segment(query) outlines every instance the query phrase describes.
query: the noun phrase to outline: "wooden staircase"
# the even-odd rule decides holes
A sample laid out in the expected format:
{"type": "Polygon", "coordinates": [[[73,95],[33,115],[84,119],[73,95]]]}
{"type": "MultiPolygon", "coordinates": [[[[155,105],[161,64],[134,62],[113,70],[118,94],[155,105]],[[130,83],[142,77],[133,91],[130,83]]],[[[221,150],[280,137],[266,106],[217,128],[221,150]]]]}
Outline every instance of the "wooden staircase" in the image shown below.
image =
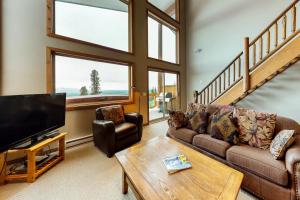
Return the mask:
{"type": "Polygon", "coordinates": [[[300,7],[300,0],[296,0],[287,8],[250,43],[248,36],[244,40],[244,50],[235,57],[232,62],[228,65],[201,91],[194,91],[194,102],[205,104],[235,104],[275,77],[300,60],[300,14],[297,15],[297,11],[300,7]]]}

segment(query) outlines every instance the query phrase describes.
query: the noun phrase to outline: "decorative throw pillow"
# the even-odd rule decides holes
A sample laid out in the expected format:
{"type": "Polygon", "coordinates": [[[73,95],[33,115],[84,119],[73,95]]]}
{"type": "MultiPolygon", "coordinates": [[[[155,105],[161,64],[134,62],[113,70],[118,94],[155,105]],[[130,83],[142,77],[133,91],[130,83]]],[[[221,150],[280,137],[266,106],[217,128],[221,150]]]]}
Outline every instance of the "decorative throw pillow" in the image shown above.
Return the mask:
{"type": "Polygon", "coordinates": [[[223,140],[231,144],[237,144],[239,143],[239,139],[238,138],[239,134],[238,130],[235,125],[232,121],[232,113],[228,112],[229,113],[225,113],[217,115],[213,115],[211,119],[211,137],[221,140],[223,140]]]}
{"type": "MultiPolygon", "coordinates": [[[[207,133],[210,134],[212,133],[211,124],[212,116],[215,115],[220,115],[228,113],[233,113],[234,109],[234,107],[229,105],[217,105],[211,104],[206,107],[206,113],[207,111],[210,115],[209,119],[208,120],[209,126],[208,124],[207,133]]],[[[233,116],[231,120],[233,121],[233,122],[238,120],[234,120],[233,116]]],[[[232,116],[234,115],[230,115],[230,117],[232,116]]],[[[236,126],[238,125],[236,124],[235,124],[236,126]]]]}
{"type": "Polygon", "coordinates": [[[116,106],[109,106],[101,108],[101,110],[104,120],[113,121],[116,125],[124,122],[125,120],[124,114],[122,106],[118,106],[120,105],[116,106]]]}
{"type": "Polygon", "coordinates": [[[173,127],[177,129],[184,127],[186,127],[188,123],[188,117],[181,111],[169,111],[169,116],[168,123],[169,127],[173,127]]]}
{"type": "Polygon", "coordinates": [[[253,147],[257,147],[263,149],[267,149],[269,148],[273,138],[275,128],[276,118],[277,115],[275,114],[259,112],[255,112],[255,111],[242,108],[238,108],[236,112],[237,116],[239,129],[239,134],[240,132],[239,138],[242,143],[247,143],[251,146],[253,147]]]}
{"type": "Polygon", "coordinates": [[[194,112],[189,118],[189,120],[187,128],[191,129],[201,134],[205,134],[207,132],[208,120],[209,115],[208,113],[203,111],[204,112],[196,111],[198,112],[194,112]]]}
{"type": "Polygon", "coordinates": [[[271,145],[270,146],[270,151],[273,157],[277,160],[282,158],[285,154],[286,150],[295,140],[295,130],[281,130],[272,141],[271,145]]]}
{"type": "Polygon", "coordinates": [[[186,111],[188,115],[191,115],[198,111],[202,112],[205,111],[206,107],[207,106],[202,104],[196,103],[189,103],[187,106],[187,111],[186,111]]]}

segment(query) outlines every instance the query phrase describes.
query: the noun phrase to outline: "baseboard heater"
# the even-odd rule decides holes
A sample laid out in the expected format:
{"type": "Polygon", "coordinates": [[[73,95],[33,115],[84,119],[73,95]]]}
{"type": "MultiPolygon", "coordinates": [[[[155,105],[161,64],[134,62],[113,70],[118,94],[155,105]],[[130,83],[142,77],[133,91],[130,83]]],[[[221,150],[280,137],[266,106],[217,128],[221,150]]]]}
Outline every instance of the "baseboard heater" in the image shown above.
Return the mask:
{"type": "Polygon", "coordinates": [[[91,134],[83,137],[81,137],[74,139],[68,140],[66,143],[66,147],[67,149],[70,148],[80,145],[90,142],[94,141],[93,140],[93,135],[91,134]]]}

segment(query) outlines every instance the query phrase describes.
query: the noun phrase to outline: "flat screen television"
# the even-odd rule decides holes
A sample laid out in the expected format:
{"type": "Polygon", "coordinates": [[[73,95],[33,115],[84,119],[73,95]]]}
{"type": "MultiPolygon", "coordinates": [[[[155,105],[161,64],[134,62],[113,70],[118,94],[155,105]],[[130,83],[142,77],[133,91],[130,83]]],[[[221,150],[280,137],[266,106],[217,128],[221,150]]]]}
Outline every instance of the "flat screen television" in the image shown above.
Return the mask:
{"type": "Polygon", "coordinates": [[[55,94],[46,94],[26,95],[4,96],[0,96],[0,153],[6,151],[11,148],[30,140],[36,140],[37,138],[49,133],[49,132],[59,128],[65,125],[65,117],[66,97],[66,93],[59,93],[55,94]]]}

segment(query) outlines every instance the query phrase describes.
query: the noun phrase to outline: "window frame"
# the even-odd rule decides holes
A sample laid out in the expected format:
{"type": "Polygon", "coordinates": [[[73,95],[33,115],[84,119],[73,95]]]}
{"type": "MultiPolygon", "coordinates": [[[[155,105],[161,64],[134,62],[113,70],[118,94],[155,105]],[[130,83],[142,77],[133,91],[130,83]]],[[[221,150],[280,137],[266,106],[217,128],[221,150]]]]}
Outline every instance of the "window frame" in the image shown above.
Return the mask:
{"type": "Polygon", "coordinates": [[[170,19],[175,21],[176,22],[180,23],[180,1],[182,0],[175,0],[175,9],[176,15],[175,19],[173,18],[165,12],[163,11],[159,8],[153,4],[148,0],[147,1],[148,5],[151,5],[149,6],[154,8],[158,11],[164,14],[166,16],[164,17],[170,18],[170,19]]]}
{"type": "MultiPolygon", "coordinates": [[[[147,9],[147,58],[150,59],[157,60],[168,64],[175,65],[179,66],[180,64],[180,26],[175,26],[169,23],[151,11],[152,10],[147,9]],[[157,59],[149,56],[149,22],[148,17],[149,17],[161,24],[176,32],[176,62],[172,62],[168,61],[162,59],[162,54],[160,59],[160,55],[159,54],[157,59]]],[[[162,44],[157,45],[162,48],[157,50],[162,53],[163,50],[162,45],[163,44],[162,40],[158,40],[160,41],[158,42],[162,44]]],[[[161,36],[162,34],[162,28],[161,30],[161,36]]]]}
{"type": "Polygon", "coordinates": [[[128,51],[121,50],[99,44],[94,43],[66,36],[61,35],[56,33],[55,30],[55,0],[47,0],[47,24],[46,22],[47,30],[47,36],[54,38],[60,39],[81,44],[88,45],[100,48],[102,48],[116,52],[118,52],[130,54],[134,54],[133,32],[134,23],[133,16],[133,5],[132,0],[118,0],[128,5],[128,51]]]}
{"type": "Polygon", "coordinates": [[[86,109],[91,109],[103,106],[120,104],[118,105],[125,105],[134,103],[133,97],[134,91],[134,83],[133,79],[134,75],[133,72],[134,64],[131,62],[108,58],[103,57],[95,55],[88,54],[66,50],[49,47],[46,48],[47,57],[46,58],[46,89],[48,93],[55,93],[55,55],[73,58],[80,59],[95,61],[121,65],[128,66],[129,70],[129,83],[128,81],[129,91],[128,98],[125,99],[124,96],[114,96],[96,97],[74,98],[66,100],[66,107],[67,111],[86,109]]]}

